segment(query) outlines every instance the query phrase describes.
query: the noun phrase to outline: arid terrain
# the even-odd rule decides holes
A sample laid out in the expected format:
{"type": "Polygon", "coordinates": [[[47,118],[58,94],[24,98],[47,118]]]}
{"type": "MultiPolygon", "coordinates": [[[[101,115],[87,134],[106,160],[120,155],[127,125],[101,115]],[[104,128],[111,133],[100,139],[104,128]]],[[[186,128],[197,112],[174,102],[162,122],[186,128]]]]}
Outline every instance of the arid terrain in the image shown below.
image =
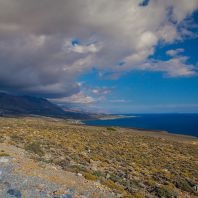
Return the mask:
{"type": "MultiPolygon", "coordinates": [[[[47,118],[34,118],[30,117],[12,118],[6,118],[0,117],[0,163],[1,175],[5,167],[14,164],[14,171],[13,175],[24,175],[24,177],[36,177],[43,181],[43,188],[50,185],[54,185],[53,192],[50,192],[49,197],[59,197],[71,188],[77,191],[75,196],[70,192],[71,196],[76,197],[135,197],[139,198],[148,197],[197,197],[198,193],[195,188],[198,184],[198,139],[194,137],[175,135],[164,132],[155,132],[121,128],[115,127],[98,127],[75,124],[66,120],[47,118]]],[[[4,185],[1,177],[0,185],[2,193],[4,185]]],[[[17,192],[10,191],[10,193],[17,194],[17,192]]],[[[36,180],[36,185],[41,180],[36,180]]]]}

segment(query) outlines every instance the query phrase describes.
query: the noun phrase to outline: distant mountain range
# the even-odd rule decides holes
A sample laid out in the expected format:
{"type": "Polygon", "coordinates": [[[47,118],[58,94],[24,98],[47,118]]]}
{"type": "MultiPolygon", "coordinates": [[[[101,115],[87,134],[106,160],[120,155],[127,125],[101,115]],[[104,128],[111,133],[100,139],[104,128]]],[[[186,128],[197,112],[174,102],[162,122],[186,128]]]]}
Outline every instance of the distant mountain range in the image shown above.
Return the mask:
{"type": "Polygon", "coordinates": [[[68,111],[63,110],[63,109],[55,104],[51,103],[51,102],[44,98],[29,96],[20,96],[12,95],[5,93],[0,93],[0,116],[19,115],[25,115],[23,116],[30,115],[35,115],[53,117],[63,118],[74,119],[90,119],[95,118],[99,115],[80,112],[76,112],[68,110],[68,111]]]}

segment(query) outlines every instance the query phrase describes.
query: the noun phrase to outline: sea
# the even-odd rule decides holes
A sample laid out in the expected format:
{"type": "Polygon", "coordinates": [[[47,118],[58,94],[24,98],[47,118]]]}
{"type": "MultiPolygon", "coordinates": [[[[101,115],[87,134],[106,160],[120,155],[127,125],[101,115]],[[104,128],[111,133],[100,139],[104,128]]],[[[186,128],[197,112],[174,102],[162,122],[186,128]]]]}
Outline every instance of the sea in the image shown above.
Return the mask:
{"type": "Polygon", "coordinates": [[[135,128],[149,130],[161,131],[165,131],[178,134],[194,136],[198,137],[198,114],[191,114],[187,113],[189,114],[129,114],[121,115],[124,117],[116,119],[96,120],[90,120],[83,122],[88,125],[101,126],[116,126],[130,128],[135,128]]]}

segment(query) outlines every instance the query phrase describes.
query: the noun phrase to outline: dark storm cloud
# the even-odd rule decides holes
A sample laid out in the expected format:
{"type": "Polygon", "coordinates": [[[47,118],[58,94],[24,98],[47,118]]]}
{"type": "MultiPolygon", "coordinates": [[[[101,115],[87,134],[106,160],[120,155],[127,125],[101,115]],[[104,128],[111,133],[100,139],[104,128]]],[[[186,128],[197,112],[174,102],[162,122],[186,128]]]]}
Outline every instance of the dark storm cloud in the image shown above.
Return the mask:
{"type": "Polygon", "coordinates": [[[1,0],[0,3],[0,90],[2,90],[24,94],[31,94],[48,97],[59,97],[68,96],[73,94],[79,92],[79,87],[75,80],[76,77],[82,72],[80,63],[72,68],[72,65],[76,63],[75,60],[83,60],[85,65],[87,63],[83,55],[78,57],[74,54],[64,52],[64,42],[69,42],[73,35],[78,24],[74,13],[79,9],[80,3],[71,1],[60,0],[56,1],[48,0],[39,0],[29,1],[21,0],[17,1],[7,0],[1,0]]]}
{"type": "Polygon", "coordinates": [[[185,75],[189,75],[195,71],[192,65],[189,70],[182,58],[170,62],[171,64],[177,62],[176,67],[170,65],[166,62],[167,67],[162,69],[156,65],[153,67],[151,63],[146,63],[147,57],[153,53],[155,47],[159,41],[171,43],[182,36],[177,30],[177,25],[183,21],[187,15],[191,14],[197,7],[197,1],[193,0],[185,1],[169,0],[165,1],[161,0],[153,0],[149,1],[149,5],[142,9],[139,5],[140,1],[138,0],[72,0],[0,0],[0,90],[24,94],[30,94],[52,98],[62,98],[76,94],[81,97],[80,91],[80,87],[76,81],[78,76],[91,69],[93,65],[103,72],[110,72],[118,74],[135,69],[140,69],[156,71],[162,71],[171,75],[174,71],[174,76],[185,75]],[[174,8],[173,11],[174,18],[177,24],[172,24],[168,19],[166,10],[170,6],[174,8]],[[71,44],[73,39],[79,39],[80,42],[75,45],[71,44]],[[122,66],[118,65],[121,61],[126,63],[122,66]],[[155,16],[153,19],[153,12],[155,12],[155,16]]]}

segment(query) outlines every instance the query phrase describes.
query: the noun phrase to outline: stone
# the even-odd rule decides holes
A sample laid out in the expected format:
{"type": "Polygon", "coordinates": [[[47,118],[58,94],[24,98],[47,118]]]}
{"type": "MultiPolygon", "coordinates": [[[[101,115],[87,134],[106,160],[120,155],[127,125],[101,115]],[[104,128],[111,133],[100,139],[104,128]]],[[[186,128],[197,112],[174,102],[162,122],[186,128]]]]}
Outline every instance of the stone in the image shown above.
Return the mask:
{"type": "Polygon", "coordinates": [[[9,159],[5,157],[0,157],[0,163],[5,163],[9,162],[9,159]]]}
{"type": "Polygon", "coordinates": [[[2,177],[3,172],[0,168],[0,179],[1,181],[2,177]]]}
{"type": "Polygon", "coordinates": [[[70,194],[64,194],[66,195],[63,195],[59,198],[75,198],[70,194]]]}
{"type": "Polygon", "coordinates": [[[107,173],[106,178],[109,179],[111,177],[109,173],[107,173]]]}
{"type": "Polygon", "coordinates": [[[21,192],[19,190],[13,189],[9,189],[7,192],[7,198],[21,198],[21,192]]]}

